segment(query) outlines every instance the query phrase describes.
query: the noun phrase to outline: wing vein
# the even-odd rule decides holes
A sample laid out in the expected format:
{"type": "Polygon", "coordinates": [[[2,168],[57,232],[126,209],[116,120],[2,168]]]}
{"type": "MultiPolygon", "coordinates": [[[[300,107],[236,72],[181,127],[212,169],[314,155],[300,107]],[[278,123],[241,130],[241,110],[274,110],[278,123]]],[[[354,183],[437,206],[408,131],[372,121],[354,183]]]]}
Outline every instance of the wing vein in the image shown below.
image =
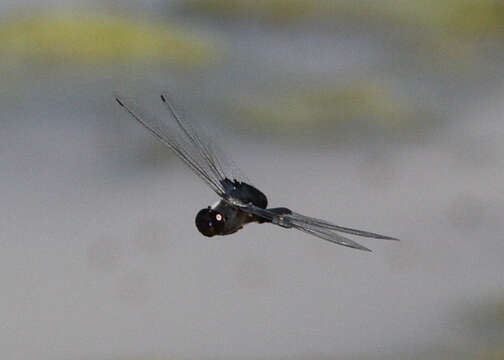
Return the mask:
{"type": "Polygon", "coordinates": [[[220,183],[220,179],[214,172],[211,176],[205,169],[203,165],[199,162],[185,149],[183,145],[179,143],[159,127],[164,125],[159,121],[158,126],[154,125],[154,121],[141,116],[139,111],[135,110],[133,105],[126,103],[123,99],[116,97],[116,101],[140,124],[154,135],[157,139],[171,150],[193,170],[193,172],[221,197],[225,195],[225,191],[220,183]]]}

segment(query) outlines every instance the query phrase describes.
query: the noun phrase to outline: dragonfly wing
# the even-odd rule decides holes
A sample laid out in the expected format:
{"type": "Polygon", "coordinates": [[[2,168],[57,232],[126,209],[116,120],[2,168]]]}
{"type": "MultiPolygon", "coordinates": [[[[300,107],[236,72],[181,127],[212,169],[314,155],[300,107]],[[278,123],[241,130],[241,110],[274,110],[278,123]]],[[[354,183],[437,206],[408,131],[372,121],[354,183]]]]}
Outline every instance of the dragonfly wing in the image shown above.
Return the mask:
{"type": "Polygon", "coordinates": [[[303,225],[294,225],[293,227],[299,230],[333,243],[355,249],[372,252],[371,250],[350,239],[347,238],[332,231],[326,229],[303,225]]]}
{"type": "Polygon", "coordinates": [[[229,201],[231,205],[237,206],[239,209],[245,212],[256,216],[263,219],[267,222],[271,222],[279,215],[267,209],[261,208],[257,206],[250,204],[245,204],[234,201],[229,201]]]}
{"type": "Polygon", "coordinates": [[[221,180],[227,179],[236,180],[250,184],[250,182],[235,163],[221,150],[215,141],[212,141],[206,132],[200,131],[203,129],[198,129],[186,119],[178,113],[168,94],[165,93],[160,96],[163,103],[180,129],[195,149],[197,149],[202,158],[206,161],[211,169],[219,176],[221,180]]]}
{"type": "Polygon", "coordinates": [[[137,121],[145,128],[151,132],[157,139],[171,150],[202,180],[215,192],[222,197],[226,197],[226,191],[222,183],[228,176],[233,176],[226,170],[220,157],[216,155],[215,146],[201,136],[193,126],[179,115],[171,103],[166,95],[162,95],[161,99],[169,111],[171,117],[175,122],[176,127],[170,126],[168,122],[156,118],[139,108],[136,104],[123,98],[116,97],[116,101],[137,121]]]}
{"type": "Polygon", "coordinates": [[[336,232],[346,232],[351,234],[382,239],[396,239],[390,237],[358,230],[346,228],[334,225],[323,220],[312,218],[293,212],[280,214],[276,211],[268,209],[263,209],[250,205],[239,206],[241,210],[262,218],[276,225],[286,228],[293,228],[333,243],[352,248],[367,251],[372,251],[358,243],[339,234],[336,232]],[[340,229],[348,230],[350,231],[343,231],[340,229]]]}
{"type": "Polygon", "coordinates": [[[314,226],[335,231],[369,238],[388,240],[394,240],[398,241],[398,239],[393,237],[383,235],[366,231],[340,226],[333,224],[324,220],[306,216],[294,212],[287,216],[291,221],[314,226]]]}

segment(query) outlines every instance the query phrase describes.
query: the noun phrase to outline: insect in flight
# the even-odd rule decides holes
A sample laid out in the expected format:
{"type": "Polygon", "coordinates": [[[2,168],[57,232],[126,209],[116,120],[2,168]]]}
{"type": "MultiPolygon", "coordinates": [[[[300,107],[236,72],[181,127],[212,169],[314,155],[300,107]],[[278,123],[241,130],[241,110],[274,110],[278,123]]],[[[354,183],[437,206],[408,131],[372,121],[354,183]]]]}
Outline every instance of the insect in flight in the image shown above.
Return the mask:
{"type": "Polygon", "coordinates": [[[369,249],[338,233],[343,233],[370,238],[392,240],[399,239],[370,232],[339,226],[323,220],[302,215],[284,207],[268,208],[268,200],[264,193],[241,178],[234,175],[234,170],[223,158],[213,142],[208,140],[191,124],[180,116],[166,95],[161,95],[161,99],[171,116],[177,130],[164,121],[148,115],[139,110],[136,106],[122,98],[116,97],[116,101],[136,120],[154,135],[158,140],[169,148],[204,182],[221,198],[216,205],[205,208],[199,211],[195,220],[196,226],[203,235],[210,237],[217,235],[227,235],[232,234],[243,228],[245,224],[253,222],[260,223],[270,223],[285,228],[293,228],[336,244],[360,250],[370,251],[369,249]]]}

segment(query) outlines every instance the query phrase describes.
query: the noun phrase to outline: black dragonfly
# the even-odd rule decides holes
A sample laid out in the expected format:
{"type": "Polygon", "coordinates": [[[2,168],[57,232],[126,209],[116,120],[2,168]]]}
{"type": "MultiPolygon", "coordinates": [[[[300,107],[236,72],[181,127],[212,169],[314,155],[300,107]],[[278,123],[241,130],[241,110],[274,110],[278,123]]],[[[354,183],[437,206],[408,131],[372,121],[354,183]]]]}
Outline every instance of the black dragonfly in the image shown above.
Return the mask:
{"type": "Polygon", "coordinates": [[[284,207],[267,208],[268,202],[265,194],[235,174],[236,168],[230,165],[214,143],[203,137],[201,133],[178,113],[166,95],[161,95],[161,99],[176,125],[177,131],[166,122],[153,117],[142,111],[132,103],[116,96],[116,101],[136,120],[156,137],[162,143],[170,149],[202,180],[221,198],[214,206],[209,206],[199,211],[195,220],[196,226],[203,235],[210,237],[217,235],[227,235],[232,234],[243,228],[245,224],[253,222],[260,223],[270,223],[286,228],[297,229],[333,243],[360,250],[372,251],[358,243],[339,234],[343,233],[370,238],[392,240],[399,239],[370,232],[339,226],[323,220],[302,215],[284,207]]]}

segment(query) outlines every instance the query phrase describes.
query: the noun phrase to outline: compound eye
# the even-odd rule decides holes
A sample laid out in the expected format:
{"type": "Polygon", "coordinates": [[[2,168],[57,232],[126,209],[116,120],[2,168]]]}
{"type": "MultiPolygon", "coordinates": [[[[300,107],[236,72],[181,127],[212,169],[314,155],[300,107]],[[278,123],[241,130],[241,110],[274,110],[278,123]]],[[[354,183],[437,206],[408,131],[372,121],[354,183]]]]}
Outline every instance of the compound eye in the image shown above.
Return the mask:
{"type": "Polygon", "coordinates": [[[218,213],[216,216],[216,220],[220,222],[220,220],[221,222],[223,218],[221,214],[218,213]]]}
{"type": "Polygon", "coordinates": [[[196,226],[201,233],[206,236],[210,237],[216,235],[217,232],[214,226],[215,219],[215,215],[212,210],[206,209],[202,209],[197,215],[195,220],[196,226]]]}

